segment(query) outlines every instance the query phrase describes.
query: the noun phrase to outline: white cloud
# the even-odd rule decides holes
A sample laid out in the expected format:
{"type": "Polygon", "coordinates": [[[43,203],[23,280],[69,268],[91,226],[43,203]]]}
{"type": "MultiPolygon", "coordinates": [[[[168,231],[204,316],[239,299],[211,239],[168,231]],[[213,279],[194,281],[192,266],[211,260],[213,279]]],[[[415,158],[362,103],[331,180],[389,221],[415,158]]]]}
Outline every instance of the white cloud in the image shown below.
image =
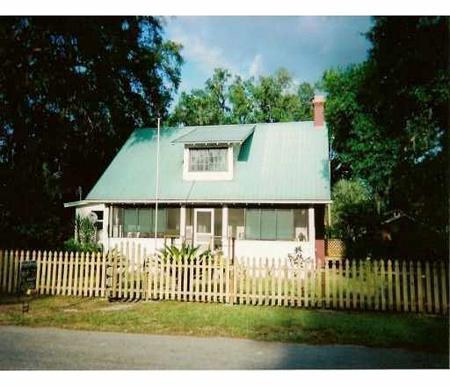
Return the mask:
{"type": "Polygon", "coordinates": [[[214,69],[220,67],[229,69],[233,72],[236,72],[235,66],[232,65],[226,58],[222,49],[216,46],[208,46],[199,36],[195,36],[190,33],[186,33],[179,29],[172,31],[170,39],[178,42],[183,45],[182,55],[189,61],[197,64],[208,74],[212,74],[214,69]]]}
{"type": "Polygon", "coordinates": [[[256,54],[258,55],[255,55],[249,67],[249,71],[248,72],[250,77],[254,77],[256,78],[263,74],[263,70],[264,72],[262,56],[261,54],[256,54]]]}

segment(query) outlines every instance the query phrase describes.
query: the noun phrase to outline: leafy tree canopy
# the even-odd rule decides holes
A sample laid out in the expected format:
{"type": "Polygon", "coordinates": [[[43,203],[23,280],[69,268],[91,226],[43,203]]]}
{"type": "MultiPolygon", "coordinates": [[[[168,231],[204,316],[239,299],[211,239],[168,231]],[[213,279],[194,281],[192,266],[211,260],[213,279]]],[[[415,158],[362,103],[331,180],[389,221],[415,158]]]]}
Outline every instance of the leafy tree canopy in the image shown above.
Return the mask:
{"type": "Polygon", "coordinates": [[[341,179],[333,185],[332,196],[333,204],[331,208],[331,226],[328,231],[329,236],[341,239],[345,242],[348,256],[353,257],[364,258],[374,252],[373,246],[379,242],[379,237],[378,226],[380,220],[376,212],[372,194],[367,186],[362,180],[354,179],[341,179]]]}
{"type": "Polygon", "coordinates": [[[250,123],[261,122],[280,122],[304,120],[311,120],[311,102],[314,92],[313,86],[308,83],[303,83],[299,85],[295,85],[291,74],[284,69],[278,70],[274,75],[262,76],[257,80],[253,78],[244,80],[239,76],[233,76],[227,69],[216,69],[212,77],[207,80],[204,89],[195,89],[188,93],[183,92],[169,120],[170,125],[204,125],[250,123]]]}
{"type": "Polygon", "coordinates": [[[334,181],[344,178],[355,178],[364,180],[370,188],[379,213],[397,210],[412,216],[424,229],[433,230],[423,243],[445,255],[446,250],[448,207],[447,197],[448,181],[448,103],[450,95],[450,75],[448,69],[448,17],[379,17],[374,19],[374,25],[368,35],[373,46],[365,63],[342,69],[333,69],[325,72],[322,84],[327,93],[326,117],[332,140],[332,175],[334,181]]]}
{"type": "Polygon", "coordinates": [[[77,190],[81,186],[86,194],[134,127],[154,124],[157,115],[167,116],[167,108],[180,82],[180,68],[182,61],[178,44],[163,39],[161,20],[150,17],[2,17],[0,23],[0,244],[26,245],[51,247],[60,243],[73,229],[68,220],[72,217],[71,211],[63,210],[63,202],[78,199],[77,190]]]}

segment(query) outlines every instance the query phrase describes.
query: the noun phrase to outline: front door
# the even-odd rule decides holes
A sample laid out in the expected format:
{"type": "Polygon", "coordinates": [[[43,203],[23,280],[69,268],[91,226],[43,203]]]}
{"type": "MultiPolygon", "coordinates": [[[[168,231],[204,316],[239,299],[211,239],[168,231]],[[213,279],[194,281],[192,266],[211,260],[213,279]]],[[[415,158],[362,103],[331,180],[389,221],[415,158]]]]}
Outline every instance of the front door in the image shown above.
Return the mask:
{"type": "Polygon", "coordinates": [[[213,247],[214,229],[214,209],[194,209],[194,245],[199,245],[203,251],[204,250],[213,247]]]}

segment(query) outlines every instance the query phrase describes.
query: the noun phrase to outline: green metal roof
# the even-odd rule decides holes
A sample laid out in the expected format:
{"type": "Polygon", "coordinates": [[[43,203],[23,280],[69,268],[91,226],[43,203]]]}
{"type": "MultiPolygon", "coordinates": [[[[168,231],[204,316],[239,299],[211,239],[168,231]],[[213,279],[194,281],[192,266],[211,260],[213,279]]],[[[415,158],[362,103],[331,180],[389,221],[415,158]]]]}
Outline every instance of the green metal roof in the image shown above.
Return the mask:
{"type": "MultiPolygon", "coordinates": [[[[160,171],[159,200],[187,202],[192,201],[276,202],[280,201],[305,202],[330,201],[330,176],[328,152],[328,136],[326,126],[314,129],[312,121],[299,122],[222,126],[215,127],[223,138],[242,138],[252,132],[241,145],[234,145],[234,173],[232,181],[183,181],[183,151],[185,143],[175,141],[199,129],[191,127],[175,128],[162,128],[160,140],[160,171]],[[231,135],[225,135],[226,131],[230,131],[231,135]]],[[[157,130],[146,128],[134,131],[88,195],[86,200],[124,202],[142,202],[155,200],[156,148],[157,130]]],[[[209,127],[201,134],[211,133],[214,127],[209,127]]],[[[216,142],[219,136],[212,132],[216,142]]]]}
{"type": "Polygon", "coordinates": [[[223,125],[219,126],[207,126],[191,127],[192,129],[186,134],[184,134],[174,140],[173,143],[196,144],[229,144],[236,143],[241,144],[254,132],[255,125],[243,126],[245,125],[223,125]]]}

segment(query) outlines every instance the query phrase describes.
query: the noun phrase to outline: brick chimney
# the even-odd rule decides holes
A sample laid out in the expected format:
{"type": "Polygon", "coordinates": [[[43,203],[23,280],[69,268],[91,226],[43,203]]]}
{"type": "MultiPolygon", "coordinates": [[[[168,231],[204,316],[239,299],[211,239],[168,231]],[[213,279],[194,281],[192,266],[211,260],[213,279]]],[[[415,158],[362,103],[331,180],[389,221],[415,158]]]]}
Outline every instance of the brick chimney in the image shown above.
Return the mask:
{"type": "Polygon", "coordinates": [[[324,124],[325,119],[324,116],[324,111],[325,97],[323,96],[315,96],[312,102],[313,104],[313,113],[314,127],[322,127],[324,124]]]}

